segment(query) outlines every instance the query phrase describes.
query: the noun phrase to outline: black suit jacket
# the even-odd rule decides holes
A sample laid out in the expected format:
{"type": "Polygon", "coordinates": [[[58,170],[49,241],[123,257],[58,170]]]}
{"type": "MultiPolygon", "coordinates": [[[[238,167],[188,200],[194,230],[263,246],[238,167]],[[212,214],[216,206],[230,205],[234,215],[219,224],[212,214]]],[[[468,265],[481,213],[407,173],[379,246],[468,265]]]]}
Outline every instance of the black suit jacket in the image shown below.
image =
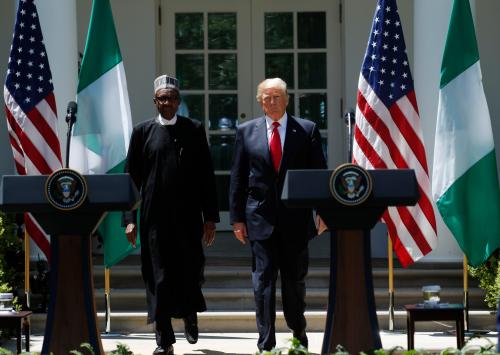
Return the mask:
{"type": "Polygon", "coordinates": [[[291,243],[302,244],[307,243],[308,239],[316,234],[311,209],[292,209],[286,208],[281,200],[281,194],[287,169],[326,169],[326,163],[322,150],[320,133],[314,122],[298,118],[288,115],[285,140],[279,174],[275,172],[271,159],[268,142],[265,117],[261,117],[242,124],[237,129],[236,138],[230,182],[230,215],[231,223],[240,222],[246,223],[249,240],[264,240],[270,237],[276,227],[291,243]]]}

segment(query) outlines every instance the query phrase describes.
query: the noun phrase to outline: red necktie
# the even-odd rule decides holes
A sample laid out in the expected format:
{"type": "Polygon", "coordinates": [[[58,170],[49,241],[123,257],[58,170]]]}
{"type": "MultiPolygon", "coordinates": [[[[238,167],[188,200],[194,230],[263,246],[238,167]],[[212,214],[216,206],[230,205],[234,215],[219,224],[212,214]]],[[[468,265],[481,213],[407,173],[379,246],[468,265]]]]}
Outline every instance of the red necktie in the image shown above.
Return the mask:
{"type": "Polygon", "coordinates": [[[271,134],[270,145],[270,151],[272,160],[276,173],[278,173],[282,156],[282,148],[280,136],[278,129],[279,125],[281,124],[277,122],[273,122],[273,126],[274,126],[273,130],[271,134]]]}

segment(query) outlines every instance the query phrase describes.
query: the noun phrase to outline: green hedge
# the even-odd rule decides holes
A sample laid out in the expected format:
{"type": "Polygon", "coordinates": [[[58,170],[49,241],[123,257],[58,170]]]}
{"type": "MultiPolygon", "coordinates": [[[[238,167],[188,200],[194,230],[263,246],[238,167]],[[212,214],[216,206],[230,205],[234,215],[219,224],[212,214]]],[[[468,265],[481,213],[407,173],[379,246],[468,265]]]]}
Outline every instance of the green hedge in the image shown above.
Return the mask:
{"type": "Polygon", "coordinates": [[[486,291],[485,301],[491,309],[497,309],[500,296],[500,249],[497,249],[497,251],[491,255],[489,259],[485,263],[478,267],[469,267],[469,272],[471,276],[479,280],[479,287],[486,291]]]}

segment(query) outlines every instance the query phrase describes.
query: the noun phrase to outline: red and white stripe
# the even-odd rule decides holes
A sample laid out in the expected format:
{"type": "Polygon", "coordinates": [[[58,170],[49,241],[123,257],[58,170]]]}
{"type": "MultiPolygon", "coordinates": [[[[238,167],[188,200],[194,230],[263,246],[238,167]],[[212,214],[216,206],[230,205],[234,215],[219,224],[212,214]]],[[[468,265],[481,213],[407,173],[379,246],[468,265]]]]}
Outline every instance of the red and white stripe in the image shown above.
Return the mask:
{"type": "MultiPolygon", "coordinates": [[[[32,175],[49,174],[62,167],[62,162],[60,145],[57,133],[57,113],[54,95],[50,93],[29,112],[23,112],[6,87],[4,87],[5,108],[9,138],[13,153],[16,169],[19,175],[32,175]]],[[[50,236],[46,234],[30,213],[25,213],[25,220],[26,230],[33,240],[47,257],[50,258],[50,236]]]]}
{"type": "Polygon", "coordinates": [[[370,169],[414,169],[419,187],[420,198],[417,204],[411,207],[402,206],[388,208],[382,218],[386,225],[396,253],[402,265],[406,267],[430,252],[435,246],[437,242],[437,235],[436,222],[431,197],[431,188],[423,139],[416,99],[414,91],[398,100],[390,107],[386,107],[361,74],[358,85],[358,92],[353,150],[353,161],[361,166],[370,169]]]}

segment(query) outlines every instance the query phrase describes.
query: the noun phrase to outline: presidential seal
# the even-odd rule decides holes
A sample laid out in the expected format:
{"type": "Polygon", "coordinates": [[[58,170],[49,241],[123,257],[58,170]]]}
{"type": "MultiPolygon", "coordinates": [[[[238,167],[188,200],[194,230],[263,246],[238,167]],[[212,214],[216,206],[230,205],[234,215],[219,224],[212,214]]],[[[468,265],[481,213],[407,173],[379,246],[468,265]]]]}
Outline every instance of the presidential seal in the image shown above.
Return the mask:
{"type": "Polygon", "coordinates": [[[82,205],[87,196],[87,185],[83,176],[74,170],[65,168],[65,169],[56,170],[47,178],[45,191],[47,199],[52,206],[58,209],[67,211],[76,209],[82,205]]]}
{"type": "Polygon", "coordinates": [[[343,205],[354,206],[362,204],[370,195],[372,188],[372,182],[371,177],[365,169],[355,164],[343,164],[334,170],[330,178],[330,191],[334,199],[343,205]]]}

